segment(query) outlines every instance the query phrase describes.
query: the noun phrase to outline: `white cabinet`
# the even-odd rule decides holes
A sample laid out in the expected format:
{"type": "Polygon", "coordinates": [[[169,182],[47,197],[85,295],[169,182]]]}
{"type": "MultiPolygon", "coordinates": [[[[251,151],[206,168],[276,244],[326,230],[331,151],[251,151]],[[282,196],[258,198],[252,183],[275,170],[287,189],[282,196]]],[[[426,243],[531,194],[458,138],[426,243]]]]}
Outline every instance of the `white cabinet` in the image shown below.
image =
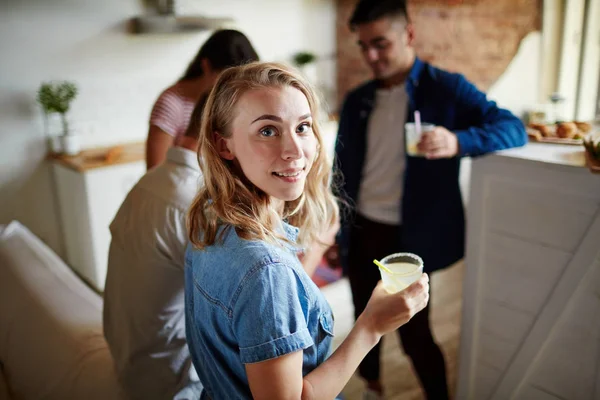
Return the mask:
{"type": "MultiPolygon", "coordinates": [[[[105,282],[109,246],[111,238],[109,226],[118,209],[129,191],[146,170],[142,146],[138,144],[126,147],[122,162],[106,165],[97,162],[87,166],[85,160],[58,160],[53,162],[60,217],[65,244],[66,262],[85,280],[98,291],[103,291],[105,282]]],[[[85,159],[85,154],[79,157],[85,159]]]]}
{"type": "Polygon", "coordinates": [[[530,144],[524,148],[515,149],[473,161],[470,199],[467,215],[467,246],[460,353],[460,363],[457,399],[497,400],[516,399],[600,399],[600,175],[594,175],[584,166],[582,147],[544,144],[530,144]]]}

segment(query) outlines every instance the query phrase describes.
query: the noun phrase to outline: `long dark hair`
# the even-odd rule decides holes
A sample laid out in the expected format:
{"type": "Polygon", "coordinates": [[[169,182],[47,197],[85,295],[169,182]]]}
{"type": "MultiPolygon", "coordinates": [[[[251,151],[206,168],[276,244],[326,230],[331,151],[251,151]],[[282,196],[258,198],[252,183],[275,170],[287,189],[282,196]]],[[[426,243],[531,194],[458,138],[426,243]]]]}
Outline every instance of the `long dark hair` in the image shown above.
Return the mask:
{"type": "Polygon", "coordinates": [[[213,69],[220,71],[232,66],[236,66],[255,61],[259,61],[258,55],[247,37],[242,33],[236,30],[218,30],[210,36],[206,42],[204,43],[195,57],[189,65],[185,73],[179,80],[182,81],[194,79],[203,75],[201,64],[201,59],[207,59],[213,69]]]}

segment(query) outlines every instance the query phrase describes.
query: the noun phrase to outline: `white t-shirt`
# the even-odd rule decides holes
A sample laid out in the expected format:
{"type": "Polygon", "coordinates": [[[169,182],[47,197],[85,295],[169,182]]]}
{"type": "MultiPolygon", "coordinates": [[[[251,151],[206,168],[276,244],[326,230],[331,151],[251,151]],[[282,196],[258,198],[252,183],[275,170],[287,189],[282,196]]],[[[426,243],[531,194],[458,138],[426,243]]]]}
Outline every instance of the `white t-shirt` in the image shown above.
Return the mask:
{"type": "Polygon", "coordinates": [[[370,116],[368,124],[366,157],[362,173],[362,179],[357,204],[359,212],[366,217],[375,221],[392,225],[399,225],[401,221],[400,207],[402,196],[403,180],[406,161],[404,147],[404,124],[406,120],[408,97],[404,84],[388,89],[377,89],[375,105],[370,116]]]}
{"type": "Polygon", "coordinates": [[[179,147],[173,147],[168,150],[166,161],[143,176],[130,192],[121,206],[110,226],[112,236],[104,298],[104,333],[115,362],[120,381],[130,396],[135,399],[185,399],[198,398],[202,388],[192,364],[185,333],[184,294],[184,263],[185,251],[188,240],[185,222],[185,215],[201,183],[201,175],[195,152],[179,147]]]}

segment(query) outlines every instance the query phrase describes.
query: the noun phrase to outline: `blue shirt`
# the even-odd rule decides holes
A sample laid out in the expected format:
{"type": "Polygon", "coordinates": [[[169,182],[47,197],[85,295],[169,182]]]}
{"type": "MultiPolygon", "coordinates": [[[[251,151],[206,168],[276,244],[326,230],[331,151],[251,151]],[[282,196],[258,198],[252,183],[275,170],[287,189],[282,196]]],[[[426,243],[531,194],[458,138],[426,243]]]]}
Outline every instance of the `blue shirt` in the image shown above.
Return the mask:
{"type": "MultiPolygon", "coordinates": [[[[333,333],[333,316],[329,305],[320,291],[305,272],[297,257],[297,248],[285,242],[280,246],[262,241],[251,241],[240,238],[231,226],[221,228],[224,240],[202,250],[194,249],[190,244],[186,252],[185,278],[186,334],[193,362],[204,385],[206,394],[213,399],[252,399],[244,364],[260,362],[303,350],[303,377],[324,361],[329,354],[333,333]]],[[[285,234],[292,244],[296,242],[298,229],[284,223],[285,234]]]]}

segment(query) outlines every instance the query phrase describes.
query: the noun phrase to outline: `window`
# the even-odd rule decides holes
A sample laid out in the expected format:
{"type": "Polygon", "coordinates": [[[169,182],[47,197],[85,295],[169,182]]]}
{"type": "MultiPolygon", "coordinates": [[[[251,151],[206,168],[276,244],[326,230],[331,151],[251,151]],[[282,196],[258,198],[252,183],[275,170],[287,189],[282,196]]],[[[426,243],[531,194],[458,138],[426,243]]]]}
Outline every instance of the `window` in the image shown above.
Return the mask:
{"type": "Polygon", "coordinates": [[[541,84],[540,96],[543,101],[547,101],[550,95],[555,92],[560,93],[565,99],[562,110],[562,115],[564,119],[594,120],[600,113],[600,0],[544,0],[543,20],[543,38],[541,84]]]}

